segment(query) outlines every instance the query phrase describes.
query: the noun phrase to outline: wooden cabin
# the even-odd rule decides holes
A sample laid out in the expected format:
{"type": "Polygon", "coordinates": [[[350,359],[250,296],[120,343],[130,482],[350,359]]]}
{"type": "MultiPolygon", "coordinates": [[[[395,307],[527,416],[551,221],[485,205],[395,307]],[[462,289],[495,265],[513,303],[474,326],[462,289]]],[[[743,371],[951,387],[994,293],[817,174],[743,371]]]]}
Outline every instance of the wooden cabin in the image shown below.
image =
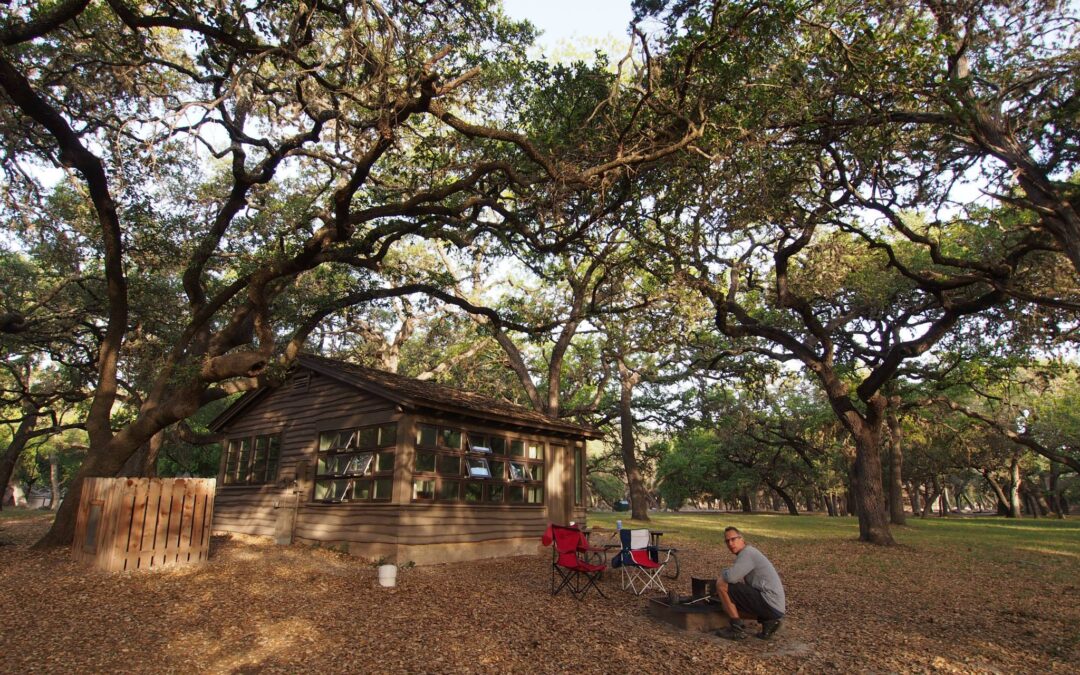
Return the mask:
{"type": "Polygon", "coordinates": [[[214,513],[214,530],[275,537],[280,544],[294,542],[340,547],[362,557],[424,564],[533,553],[548,522],[585,521],[585,441],[599,437],[598,431],[522,407],[432,383],[315,356],[302,356],[283,385],[247,393],[212,422],[211,428],[225,436],[214,513]]]}

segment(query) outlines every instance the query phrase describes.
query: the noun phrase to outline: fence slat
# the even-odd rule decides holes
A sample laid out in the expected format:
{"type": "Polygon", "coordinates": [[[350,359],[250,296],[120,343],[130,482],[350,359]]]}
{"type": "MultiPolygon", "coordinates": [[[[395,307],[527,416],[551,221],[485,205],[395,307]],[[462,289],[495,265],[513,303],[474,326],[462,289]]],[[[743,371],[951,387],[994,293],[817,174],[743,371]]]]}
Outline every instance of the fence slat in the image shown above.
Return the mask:
{"type": "Polygon", "coordinates": [[[194,511],[194,504],[197,494],[197,484],[193,481],[186,481],[184,486],[183,501],[178,539],[177,563],[182,564],[190,562],[192,549],[198,546],[192,539],[194,511]]]}
{"type": "Polygon", "coordinates": [[[178,553],[180,546],[179,536],[183,511],[183,505],[186,483],[186,479],[175,479],[169,487],[170,500],[165,542],[162,547],[163,555],[161,565],[172,565],[178,563],[178,553]]]}

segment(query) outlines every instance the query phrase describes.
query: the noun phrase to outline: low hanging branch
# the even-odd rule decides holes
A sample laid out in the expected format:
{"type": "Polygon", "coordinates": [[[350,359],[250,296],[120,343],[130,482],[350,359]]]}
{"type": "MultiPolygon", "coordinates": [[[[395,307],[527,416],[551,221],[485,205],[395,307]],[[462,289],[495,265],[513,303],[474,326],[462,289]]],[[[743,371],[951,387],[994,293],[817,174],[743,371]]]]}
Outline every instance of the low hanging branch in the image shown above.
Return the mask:
{"type": "Polygon", "coordinates": [[[1080,473],[1080,459],[1051,450],[1027,433],[1019,433],[1008,428],[1002,423],[979,412],[942,397],[931,399],[936,403],[980,422],[1004,437],[1035,452],[1043,457],[1067,466],[1080,473]]]}

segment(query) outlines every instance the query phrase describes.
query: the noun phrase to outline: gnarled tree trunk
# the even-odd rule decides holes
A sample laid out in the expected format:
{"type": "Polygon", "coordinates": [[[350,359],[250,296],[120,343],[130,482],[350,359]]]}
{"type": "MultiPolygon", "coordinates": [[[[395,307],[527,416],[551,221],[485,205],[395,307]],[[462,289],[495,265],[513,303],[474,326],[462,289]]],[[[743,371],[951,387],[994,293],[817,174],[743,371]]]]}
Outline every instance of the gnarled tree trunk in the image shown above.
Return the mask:
{"type": "Polygon", "coordinates": [[[59,504],[61,500],[59,459],[57,453],[54,451],[49,453],[50,469],[50,487],[51,493],[50,510],[56,511],[59,507],[59,504]]]}
{"type": "Polygon", "coordinates": [[[890,405],[886,418],[889,431],[889,449],[888,498],[890,518],[891,523],[895,525],[906,525],[903,501],[902,462],[902,430],[894,408],[899,403],[899,399],[890,399],[890,405]]]}
{"type": "Polygon", "coordinates": [[[1009,517],[1019,518],[1022,514],[1021,497],[1021,480],[1019,468],[1019,457],[1013,457],[1010,464],[1010,482],[1008,488],[1009,517]]]}
{"type": "Polygon", "coordinates": [[[921,511],[919,501],[920,501],[918,487],[913,481],[907,481],[907,486],[909,498],[911,502],[912,512],[913,516],[919,515],[921,511]]]}
{"type": "Polygon", "coordinates": [[[998,514],[1008,517],[1017,517],[1017,513],[1010,510],[1010,501],[1001,485],[993,477],[988,469],[981,469],[980,472],[990,487],[996,498],[998,514]]]}
{"type": "Polygon", "coordinates": [[[923,508],[921,518],[927,518],[932,512],[933,506],[941,492],[941,485],[938,478],[934,476],[930,485],[927,486],[923,500],[923,508]]]}
{"type": "Polygon", "coordinates": [[[2,498],[14,472],[15,467],[30,438],[38,419],[38,414],[36,410],[26,410],[7,448],[0,459],[0,508],[2,508],[2,498]]]}
{"type": "MultiPolygon", "coordinates": [[[[799,515],[797,505],[793,497],[784,490],[781,486],[770,480],[766,479],[765,482],[784,502],[790,515],[799,515]]],[[[808,502],[811,500],[807,497],[808,502]]]]}
{"type": "Polygon", "coordinates": [[[634,385],[639,381],[640,376],[628,368],[621,357],[617,361],[620,378],[620,430],[621,452],[630,493],[632,519],[648,522],[648,495],[637,463],[634,436],[634,420],[632,412],[632,394],[634,385]]]}
{"type": "Polygon", "coordinates": [[[855,484],[860,533],[860,540],[881,545],[888,545],[894,543],[890,530],[886,509],[886,501],[882,484],[882,469],[880,451],[881,442],[880,427],[876,430],[868,426],[864,429],[854,433],[856,448],[856,458],[852,469],[856,478],[855,484]]]}

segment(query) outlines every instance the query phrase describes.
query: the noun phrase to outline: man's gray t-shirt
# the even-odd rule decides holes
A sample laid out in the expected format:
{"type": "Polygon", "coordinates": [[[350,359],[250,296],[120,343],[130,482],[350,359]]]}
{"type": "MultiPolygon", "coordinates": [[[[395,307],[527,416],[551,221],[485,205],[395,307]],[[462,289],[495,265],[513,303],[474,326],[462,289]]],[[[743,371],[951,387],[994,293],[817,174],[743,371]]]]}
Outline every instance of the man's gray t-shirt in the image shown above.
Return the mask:
{"type": "Polygon", "coordinates": [[[784,590],[779,576],[771,562],[755,547],[747,545],[737,554],[733,566],[723,571],[723,580],[730,584],[743,581],[760,592],[768,605],[782,615],[786,613],[786,602],[784,590]]]}

